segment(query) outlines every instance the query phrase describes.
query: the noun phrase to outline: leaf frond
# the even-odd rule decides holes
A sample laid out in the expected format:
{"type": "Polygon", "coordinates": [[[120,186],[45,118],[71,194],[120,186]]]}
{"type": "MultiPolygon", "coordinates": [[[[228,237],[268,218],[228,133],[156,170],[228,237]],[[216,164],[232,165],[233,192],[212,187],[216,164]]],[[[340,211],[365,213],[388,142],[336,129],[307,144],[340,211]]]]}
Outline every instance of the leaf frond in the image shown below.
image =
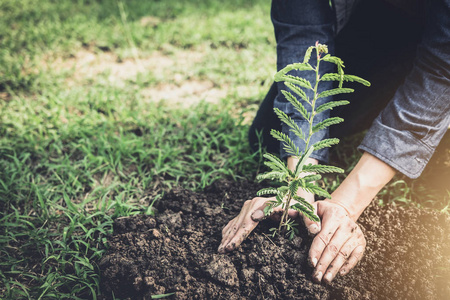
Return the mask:
{"type": "Polygon", "coordinates": [[[308,208],[299,203],[296,203],[289,208],[291,208],[301,213],[305,216],[307,217],[311,220],[316,222],[320,222],[320,220],[317,215],[315,215],[313,211],[308,209],[308,208]]]}
{"type": "Polygon", "coordinates": [[[313,46],[310,47],[306,50],[304,58],[303,63],[308,63],[311,57],[312,52],[315,47],[313,46]]]}
{"type": "Polygon", "coordinates": [[[296,99],[290,92],[283,90],[281,91],[286,98],[302,116],[305,120],[309,120],[310,116],[309,114],[301,102],[296,99]]]}
{"type": "Polygon", "coordinates": [[[284,163],[277,157],[276,156],[269,153],[266,153],[262,156],[271,162],[276,166],[277,166],[280,171],[284,171],[284,172],[288,171],[288,169],[284,163]]]}
{"type": "Polygon", "coordinates": [[[257,195],[258,196],[270,195],[274,195],[278,194],[278,190],[275,188],[264,188],[260,190],[256,193],[257,195]]]}
{"type": "Polygon", "coordinates": [[[302,99],[308,103],[310,104],[310,101],[308,97],[304,91],[299,87],[295,85],[288,82],[284,82],[285,86],[287,87],[296,94],[302,99]]]}
{"type": "Polygon", "coordinates": [[[257,175],[256,179],[259,181],[265,180],[266,179],[283,181],[287,174],[287,173],[284,172],[272,171],[270,172],[269,172],[257,175]]]}
{"type": "Polygon", "coordinates": [[[306,191],[310,192],[319,196],[327,198],[331,198],[331,196],[327,191],[316,185],[310,182],[307,182],[303,188],[306,191]]]}
{"type": "Polygon", "coordinates": [[[282,81],[292,83],[307,89],[313,90],[311,83],[307,80],[301,77],[296,76],[287,74],[283,74],[285,75],[280,75],[274,78],[275,81],[277,82],[282,81]]]}
{"type": "Polygon", "coordinates": [[[324,91],[319,94],[317,98],[323,98],[340,94],[349,93],[355,92],[354,91],[354,89],[348,88],[334,88],[336,89],[332,89],[324,91]]]}
{"type": "Polygon", "coordinates": [[[331,110],[335,107],[336,107],[349,104],[350,102],[346,100],[342,100],[338,101],[331,101],[323,104],[316,108],[316,114],[320,113],[326,110],[331,110]]]}
{"type": "Polygon", "coordinates": [[[288,136],[283,133],[273,129],[271,131],[271,135],[276,139],[283,143],[283,149],[288,153],[294,156],[300,156],[300,152],[298,148],[288,136]]]}
{"type": "Polygon", "coordinates": [[[280,120],[291,128],[291,131],[301,139],[303,140],[306,138],[305,137],[302,131],[296,123],[285,113],[277,108],[274,108],[274,111],[277,115],[280,120]]]}
{"type": "Polygon", "coordinates": [[[321,179],[323,177],[319,174],[310,174],[312,175],[308,175],[304,177],[303,176],[303,180],[306,182],[316,181],[321,179]]]}
{"type": "Polygon", "coordinates": [[[341,80],[349,82],[356,82],[364,85],[369,87],[371,84],[370,82],[364,79],[354,75],[341,74],[333,73],[328,73],[323,75],[320,79],[320,81],[341,81],[341,80]]]}
{"type": "Polygon", "coordinates": [[[331,138],[329,139],[325,139],[321,141],[317,142],[313,145],[314,149],[314,150],[318,150],[323,148],[330,147],[339,143],[339,139],[335,138],[331,138]]]}
{"type": "Polygon", "coordinates": [[[342,118],[338,117],[331,117],[333,118],[329,118],[313,126],[312,131],[314,133],[326,128],[332,125],[338,124],[344,121],[342,118]]]}
{"type": "Polygon", "coordinates": [[[309,209],[313,211],[314,211],[314,207],[308,202],[303,198],[299,196],[296,195],[292,198],[296,201],[299,202],[303,205],[307,207],[309,209]]]}
{"type": "Polygon", "coordinates": [[[344,170],[338,167],[325,165],[317,165],[309,164],[303,166],[302,172],[306,172],[325,173],[344,173],[344,170]]]}

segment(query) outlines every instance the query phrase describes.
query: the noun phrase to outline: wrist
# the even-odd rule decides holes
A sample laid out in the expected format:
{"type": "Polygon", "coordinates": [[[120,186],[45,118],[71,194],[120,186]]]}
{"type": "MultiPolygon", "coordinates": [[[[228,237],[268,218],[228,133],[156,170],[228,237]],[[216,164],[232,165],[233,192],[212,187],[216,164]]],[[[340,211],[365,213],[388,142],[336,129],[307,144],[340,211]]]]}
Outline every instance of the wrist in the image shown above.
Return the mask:
{"type": "Polygon", "coordinates": [[[347,177],[331,196],[332,196],[329,201],[337,204],[344,208],[352,219],[356,221],[377,194],[392,178],[395,174],[396,171],[391,167],[382,161],[370,154],[365,152],[355,167],[347,177]]]}

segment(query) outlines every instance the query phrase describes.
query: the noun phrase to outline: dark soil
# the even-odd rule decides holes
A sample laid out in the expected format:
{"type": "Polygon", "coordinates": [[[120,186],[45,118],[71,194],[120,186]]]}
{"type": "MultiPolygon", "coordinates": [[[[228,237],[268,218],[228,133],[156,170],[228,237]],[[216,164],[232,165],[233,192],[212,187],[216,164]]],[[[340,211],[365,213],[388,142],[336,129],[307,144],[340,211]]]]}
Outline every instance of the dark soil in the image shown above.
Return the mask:
{"type": "Polygon", "coordinates": [[[383,207],[372,204],[359,219],[367,240],[367,247],[364,258],[348,275],[336,278],[332,285],[316,284],[311,281],[312,268],[307,264],[307,255],[312,239],[303,231],[291,241],[281,238],[273,238],[267,235],[274,224],[268,220],[261,223],[236,252],[225,255],[217,254],[217,248],[221,239],[221,230],[239,211],[244,201],[252,198],[259,187],[249,183],[219,182],[201,194],[181,189],[177,189],[166,195],[158,206],[159,214],[155,217],[141,216],[117,219],[114,226],[114,235],[109,238],[110,249],[101,262],[103,292],[105,296],[132,299],[150,299],[153,294],[175,293],[169,298],[180,299],[427,299],[450,299],[450,216],[432,211],[398,207],[390,205],[383,207]]]}

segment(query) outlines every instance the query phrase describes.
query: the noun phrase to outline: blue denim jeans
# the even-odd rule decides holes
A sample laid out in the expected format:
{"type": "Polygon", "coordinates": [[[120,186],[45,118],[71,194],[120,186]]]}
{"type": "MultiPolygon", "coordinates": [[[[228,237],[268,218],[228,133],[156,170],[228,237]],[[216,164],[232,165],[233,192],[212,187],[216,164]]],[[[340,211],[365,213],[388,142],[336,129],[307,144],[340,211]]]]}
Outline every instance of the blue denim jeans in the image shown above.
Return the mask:
{"type": "MultiPolygon", "coordinates": [[[[346,65],[346,73],[357,75],[370,80],[372,84],[371,89],[356,85],[357,92],[349,98],[351,104],[336,114],[347,119],[342,126],[337,126],[329,132],[324,130],[312,136],[314,142],[330,136],[340,136],[370,127],[359,148],[377,157],[410,178],[418,178],[450,125],[450,0],[434,0],[426,2],[425,23],[417,21],[396,8],[380,1],[363,0],[354,11],[346,26],[338,33],[347,20],[339,14],[350,1],[336,0],[332,9],[325,0],[273,0],[271,14],[277,42],[277,69],[301,60],[307,48],[318,41],[329,46],[329,52],[343,58],[346,65]]],[[[262,130],[269,151],[280,146],[268,137],[269,128],[279,128],[293,140],[299,147],[304,148],[304,143],[275,118],[271,110],[273,106],[283,110],[306,132],[308,125],[299,114],[284,98],[280,91],[286,88],[282,82],[273,85],[260,108],[250,131],[250,143],[255,141],[254,130],[262,130]]],[[[314,158],[325,162],[328,158],[328,148],[312,153],[314,158]]],[[[333,65],[322,64],[320,73],[333,72],[333,65]]],[[[314,122],[319,122],[330,115],[320,113],[314,122]]],[[[321,89],[333,88],[333,83],[323,84],[321,89]]],[[[287,155],[281,146],[281,155],[284,159],[287,155]]],[[[313,82],[312,74],[307,79],[313,82]]],[[[326,97],[323,101],[334,100],[326,97]]]]}

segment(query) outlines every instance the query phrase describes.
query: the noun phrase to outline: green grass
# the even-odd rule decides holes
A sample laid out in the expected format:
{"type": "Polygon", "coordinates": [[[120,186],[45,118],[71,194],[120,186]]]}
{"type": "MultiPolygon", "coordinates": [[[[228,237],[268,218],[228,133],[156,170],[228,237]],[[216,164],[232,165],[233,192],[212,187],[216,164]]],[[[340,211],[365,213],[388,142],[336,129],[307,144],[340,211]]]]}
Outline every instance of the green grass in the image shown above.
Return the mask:
{"type": "MultiPolygon", "coordinates": [[[[98,262],[107,248],[106,235],[112,232],[113,218],[138,214],[153,214],[151,205],[160,199],[165,191],[177,185],[196,190],[204,188],[219,178],[252,179],[259,170],[259,156],[250,154],[247,142],[248,123],[272,81],[275,65],[275,43],[269,17],[270,3],[263,0],[200,1],[50,0],[2,0],[0,4],[0,182],[0,299],[90,299],[100,295],[98,262]],[[157,52],[156,63],[138,74],[111,82],[112,71],[103,68],[96,74],[85,73],[66,63],[76,61],[78,53],[90,53],[100,61],[105,54],[114,57],[113,63],[145,62],[157,52]],[[178,87],[184,82],[209,82],[216,88],[225,92],[218,101],[208,102],[208,96],[197,96],[203,100],[192,104],[174,103],[168,94],[162,102],[154,102],[144,91],[155,91],[167,85],[178,87]],[[158,65],[160,58],[170,59],[173,63],[158,65]]],[[[441,196],[425,188],[425,182],[399,179],[383,191],[382,198],[448,210],[449,196],[448,191],[443,201],[433,201],[441,196]]],[[[349,169],[360,154],[353,152],[356,142],[352,140],[339,149],[338,160],[349,169]]],[[[328,183],[332,190],[342,178],[337,178],[328,183]]]]}

